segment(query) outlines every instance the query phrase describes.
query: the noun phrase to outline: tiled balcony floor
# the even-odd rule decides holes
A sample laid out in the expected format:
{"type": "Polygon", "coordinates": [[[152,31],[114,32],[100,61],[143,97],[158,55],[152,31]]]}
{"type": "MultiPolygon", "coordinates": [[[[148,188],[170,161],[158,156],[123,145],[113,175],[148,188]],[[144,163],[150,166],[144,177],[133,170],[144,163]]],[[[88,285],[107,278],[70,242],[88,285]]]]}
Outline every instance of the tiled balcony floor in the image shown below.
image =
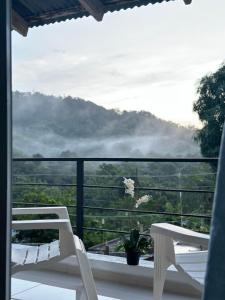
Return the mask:
{"type": "MultiPolygon", "coordinates": [[[[42,299],[55,300],[74,300],[76,294],[77,293],[72,290],[56,287],[31,282],[18,279],[14,279],[12,285],[12,300],[38,300],[42,299]]],[[[113,298],[108,299],[110,298],[102,296],[101,295],[100,300],[113,300],[113,298]]]]}
{"type": "MultiPolygon", "coordinates": [[[[80,280],[78,277],[56,272],[42,271],[35,271],[37,272],[28,271],[30,272],[18,273],[17,278],[12,278],[12,300],[17,300],[74,300],[76,291],[72,290],[74,285],[80,284],[80,280]],[[41,275],[41,282],[45,282],[46,284],[34,282],[41,275]],[[23,280],[27,278],[32,281],[23,280]]],[[[105,295],[98,298],[101,300],[119,299],[124,300],[152,300],[152,290],[148,288],[131,285],[128,285],[97,280],[96,284],[99,295],[105,295]]],[[[164,300],[194,300],[201,299],[177,294],[173,294],[165,293],[163,299],[164,300]]]]}

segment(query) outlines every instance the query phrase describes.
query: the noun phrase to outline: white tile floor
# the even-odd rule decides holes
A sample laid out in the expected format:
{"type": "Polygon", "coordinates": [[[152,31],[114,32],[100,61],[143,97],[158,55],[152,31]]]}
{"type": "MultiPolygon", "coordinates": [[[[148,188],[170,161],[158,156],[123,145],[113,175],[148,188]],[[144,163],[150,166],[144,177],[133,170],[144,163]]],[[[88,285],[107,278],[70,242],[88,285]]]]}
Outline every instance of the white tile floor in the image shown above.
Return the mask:
{"type": "MultiPolygon", "coordinates": [[[[36,273],[29,272],[29,277],[33,282],[21,279],[15,278],[12,279],[12,300],[74,300],[75,296],[75,291],[71,289],[78,282],[80,282],[78,278],[77,279],[73,277],[66,275],[61,275],[55,276],[55,272],[43,272],[38,274],[42,276],[42,282],[46,282],[52,285],[47,285],[42,283],[38,283],[33,281],[37,275],[36,273]],[[63,284],[64,288],[61,288],[63,284]],[[46,281],[43,279],[46,278],[46,281]]],[[[150,289],[141,287],[108,282],[104,281],[97,281],[96,284],[99,295],[105,295],[98,298],[101,300],[109,300],[113,299],[130,300],[152,300],[152,292],[150,289]]],[[[187,297],[182,295],[170,294],[166,293],[163,298],[165,300],[196,300],[200,298],[187,297]]]]}
{"type": "MultiPolygon", "coordinates": [[[[76,292],[72,290],[55,287],[42,284],[35,284],[37,283],[30,284],[30,282],[18,279],[13,279],[12,290],[12,300],[39,300],[41,299],[46,300],[44,299],[53,300],[74,300],[76,293],[76,292]]],[[[99,300],[116,300],[118,299],[101,296],[99,300]]]]}

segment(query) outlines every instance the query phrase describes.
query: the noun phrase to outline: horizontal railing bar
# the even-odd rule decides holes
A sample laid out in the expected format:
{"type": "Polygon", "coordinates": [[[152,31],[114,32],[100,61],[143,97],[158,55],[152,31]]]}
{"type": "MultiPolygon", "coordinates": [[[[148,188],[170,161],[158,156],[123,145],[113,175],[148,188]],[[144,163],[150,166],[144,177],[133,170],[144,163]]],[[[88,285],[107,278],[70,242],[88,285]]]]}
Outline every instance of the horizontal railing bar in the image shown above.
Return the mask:
{"type": "MultiPolygon", "coordinates": [[[[115,230],[102,228],[97,228],[83,227],[84,230],[90,231],[94,231],[107,232],[115,233],[124,234],[130,234],[130,232],[124,231],[115,230]]],[[[139,235],[148,236],[151,237],[149,236],[151,235],[142,233],[139,235]]]]}
{"type": "Polygon", "coordinates": [[[134,213],[148,214],[157,215],[164,215],[182,217],[189,217],[200,218],[211,219],[211,216],[207,215],[191,214],[184,214],[168,212],[160,212],[152,211],[136,210],[124,209],[112,208],[100,207],[84,206],[85,209],[97,210],[112,211],[116,211],[134,213]]]}
{"type": "MultiPolygon", "coordinates": [[[[180,217],[191,217],[198,218],[211,219],[211,216],[207,215],[188,214],[184,214],[168,212],[158,212],[154,211],[134,210],[125,209],[111,208],[95,207],[89,206],[84,206],[85,209],[96,210],[112,211],[119,212],[138,213],[142,214],[161,215],[173,216],[180,217]]],[[[35,205],[42,206],[63,206],[61,205],[63,204],[53,204],[29,203],[17,202],[13,202],[13,204],[20,204],[26,206],[31,206],[35,205]]],[[[74,205],[62,205],[65,206],[69,208],[75,208],[76,206],[74,205]]]]}
{"type": "MultiPolygon", "coordinates": [[[[88,231],[105,232],[109,232],[123,234],[130,234],[130,232],[126,231],[121,231],[108,229],[102,228],[97,228],[83,227],[83,229],[88,231]]],[[[140,235],[151,237],[151,235],[149,234],[145,234],[141,233],[140,235]]],[[[198,231],[197,232],[205,234],[209,233],[208,232],[198,231]]],[[[72,226],[73,229],[76,229],[76,226],[72,226]]]]}
{"type": "MultiPolygon", "coordinates": [[[[159,188],[139,187],[135,187],[135,190],[153,191],[157,191],[162,192],[160,191],[169,192],[175,192],[194,193],[203,193],[214,194],[214,191],[203,190],[183,189],[179,189],[163,188],[159,188]]],[[[14,186],[38,186],[61,187],[75,187],[78,185],[74,184],[57,184],[39,183],[13,183],[14,186]]],[[[112,186],[92,185],[83,185],[84,188],[92,188],[107,189],[111,189],[124,190],[124,187],[118,186],[112,186]]]]}
{"type": "Polygon", "coordinates": [[[13,204],[17,204],[21,205],[19,204],[26,206],[34,206],[32,205],[45,206],[53,207],[57,206],[59,207],[64,206],[69,208],[73,208],[77,207],[74,205],[58,204],[53,204],[33,202],[34,203],[27,203],[15,201],[11,203],[13,204]]]}
{"type": "MultiPolygon", "coordinates": [[[[215,173],[208,173],[204,172],[206,173],[194,173],[196,174],[190,173],[189,174],[185,173],[180,174],[178,173],[162,175],[158,174],[154,175],[131,175],[133,179],[134,178],[156,178],[158,179],[165,178],[163,179],[167,178],[176,177],[174,178],[184,177],[199,176],[207,176],[211,175],[215,176],[217,174],[215,173]]],[[[58,173],[52,174],[48,174],[32,173],[28,173],[26,174],[12,174],[12,176],[16,178],[21,177],[27,177],[32,178],[32,177],[51,176],[59,176],[72,177],[76,178],[76,175],[68,174],[56,174],[58,173]]],[[[89,174],[87,174],[83,177],[90,178],[88,177],[103,178],[121,178],[121,175],[110,175],[104,174],[100,175],[91,173],[89,174]]],[[[123,177],[130,177],[125,175],[124,175],[123,177]]]]}
{"type": "MultiPolygon", "coordinates": [[[[141,187],[135,187],[135,190],[143,190],[158,191],[175,192],[180,192],[197,193],[207,193],[214,194],[214,191],[202,190],[184,189],[161,188],[157,188],[141,187]]],[[[111,189],[115,189],[124,190],[124,187],[118,186],[110,186],[92,185],[83,185],[83,187],[88,188],[94,188],[111,189]]]]}
{"type": "MultiPolygon", "coordinates": [[[[56,173],[28,173],[26,174],[12,174],[13,177],[32,177],[47,176],[59,176],[59,177],[61,176],[76,177],[76,175],[73,175],[69,173],[70,174],[64,174],[60,173],[62,174],[56,173]]],[[[213,173],[207,174],[209,173],[204,173],[207,175],[213,175],[213,173]]]]}
{"type": "Polygon", "coordinates": [[[78,186],[75,184],[56,184],[40,183],[14,183],[11,185],[18,186],[47,186],[51,187],[58,186],[63,186],[61,187],[65,186],[67,187],[69,186],[70,188],[71,186],[74,187],[78,186]]]}
{"type": "Polygon", "coordinates": [[[73,161],[102,162],[153,162],[207,162],[205,163],[214,162],[218,162],[218,158],[167,158],[156,158],[158,157],[152,158],[63,158],[59,157],[61,158],[13,158],[13,161],[20,162],[28,162],[43,161],[47,162],[48,161],[50,162],[55,161],[53,162],[62,161],[73,161]]]}

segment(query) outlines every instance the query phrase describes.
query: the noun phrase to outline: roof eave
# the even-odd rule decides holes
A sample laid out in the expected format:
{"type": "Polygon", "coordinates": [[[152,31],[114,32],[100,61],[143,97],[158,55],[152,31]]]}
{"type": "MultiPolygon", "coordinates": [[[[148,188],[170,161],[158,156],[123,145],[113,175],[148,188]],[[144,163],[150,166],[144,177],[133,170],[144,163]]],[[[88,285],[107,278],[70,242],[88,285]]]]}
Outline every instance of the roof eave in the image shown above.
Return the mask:
{"type": "MultiPolygon", "coordinates": [[[[168,2],[172,0],[144,0],[140,1],[130,0],[131,1],[126,0],[114,1],[110,3],[104,2],[105,4],[100,0],[77,0],[80,2],[73,6],[59,9],[55,10],[43,11],[42,13],[23,18],[14,8],[12,14],[12,29],[15,30],[23,36],[27,36],[28,30],[29,28],[37,26],[41,26],[57,22],[65,21],[70,19],[74,19],[81,18],[85,16],[93,16],[97,21],[101,22],[106,12],[112,12],[136,7],[145,6],[149,4],[153,4],[160,3],[165,1],[168,2]]],[[[193,0],[182,0],[187,5],[191,4],[193,0]]]]}

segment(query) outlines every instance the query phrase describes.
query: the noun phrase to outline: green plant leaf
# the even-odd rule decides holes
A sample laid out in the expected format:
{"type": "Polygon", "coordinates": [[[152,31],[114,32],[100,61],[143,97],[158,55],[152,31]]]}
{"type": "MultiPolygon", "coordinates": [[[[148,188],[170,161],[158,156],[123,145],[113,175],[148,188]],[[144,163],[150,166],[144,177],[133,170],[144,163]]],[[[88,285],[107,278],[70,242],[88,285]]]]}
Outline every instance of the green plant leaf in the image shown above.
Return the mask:
{"type": "Polygon", "coordinates": [[[137,247],[140,235],[139,230],[135,229],[132,229],[130,235],[130,240],[132,245],[135,250],[137,247]]]}
{"type": "Polygon", "coordinates": [[[138,248],[141,252],[144,252],[148,250],[150,246],[150,244],[149,240],[145,237],[141,237],[139,240],[137,249],[138,248]]]}

